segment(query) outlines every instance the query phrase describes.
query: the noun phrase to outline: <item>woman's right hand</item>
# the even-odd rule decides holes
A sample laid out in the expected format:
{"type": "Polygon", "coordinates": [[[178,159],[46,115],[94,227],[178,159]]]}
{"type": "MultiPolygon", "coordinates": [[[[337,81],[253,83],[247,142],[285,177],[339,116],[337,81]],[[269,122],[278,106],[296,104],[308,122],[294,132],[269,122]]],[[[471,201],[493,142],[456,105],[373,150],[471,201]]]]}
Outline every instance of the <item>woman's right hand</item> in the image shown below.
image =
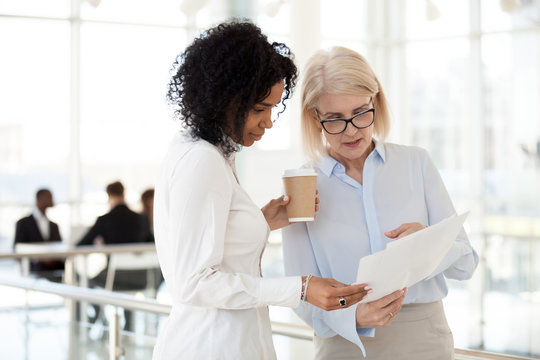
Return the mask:
{"type": "Polygon", "coordinates": [[[357,328],[370,328],[385,327],[389,325],[400,310],[408,288],[404,288],[404,289],[396,291],[377,300],[370,302],[357,305],[356,314],[356,320],[357,328]]]}
{"type": "Polygon", "coordinates": [[[312,277],[309,282],[305,299],[308,302],[324,310],[333,310],[345,308],[357,303],[363,299],[370,289],[367,284],[353,285],[346,285],[336,280],[327,278],[312,277]],[[341,297],[345,299],[345,305],[341,307],[340,302],[341,297]]]}

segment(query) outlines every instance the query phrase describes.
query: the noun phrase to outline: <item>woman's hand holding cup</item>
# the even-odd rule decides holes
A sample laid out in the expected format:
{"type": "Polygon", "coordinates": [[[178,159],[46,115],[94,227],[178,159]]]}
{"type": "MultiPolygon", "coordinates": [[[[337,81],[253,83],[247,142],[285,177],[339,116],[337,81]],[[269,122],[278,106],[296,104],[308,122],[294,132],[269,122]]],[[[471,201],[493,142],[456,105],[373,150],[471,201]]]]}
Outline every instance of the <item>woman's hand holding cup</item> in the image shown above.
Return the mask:
{"type": "MultiPolygon", "coordinates": [[[[271,230],[276,230],[291,224],[288,217],[286,210],[286,205],[290,202],[290,198],[286,195],[283,195],[278,198],[272,200],[265,205],[261,210],[271,230]]],[[[315,199],[315,212],[319,211],[319,205],[320,201],[317,196],[315,199]]],[[[318,194],[318,190],[316,190],[316,195],[318,194]]]]}

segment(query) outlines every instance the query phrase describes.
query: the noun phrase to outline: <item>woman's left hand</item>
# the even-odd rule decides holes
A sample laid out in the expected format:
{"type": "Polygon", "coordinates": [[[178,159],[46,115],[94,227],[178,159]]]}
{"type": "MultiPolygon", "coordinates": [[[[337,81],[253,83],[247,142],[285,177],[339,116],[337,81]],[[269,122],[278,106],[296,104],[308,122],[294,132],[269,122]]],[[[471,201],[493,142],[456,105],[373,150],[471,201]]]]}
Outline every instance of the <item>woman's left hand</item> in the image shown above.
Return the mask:
{"type": "Polygon", "coordinates": [[[389,238],[395,239],[399,239],[415,232],[423,229],[428,227],[420,223],[406,223],[393,230],[385,232],[384,234],[389,238]]]}
{"type": "MultiPolygon", "coordinates": [[[[261,209],[266,220],[271,230],[276,230],[291,224],[288,219],[285,206],[289,203],[289,199],[287,195],[282,195],[281,197],[272,200],[261,209]]],[[[319,209],[319,205],[318,205],[320,201],[318,197],[316,197],[315,202],[315,211],[317,212],[319,209]]],[[[318,194],[318,190],[316,190],[316,195],[318,194]]]]}

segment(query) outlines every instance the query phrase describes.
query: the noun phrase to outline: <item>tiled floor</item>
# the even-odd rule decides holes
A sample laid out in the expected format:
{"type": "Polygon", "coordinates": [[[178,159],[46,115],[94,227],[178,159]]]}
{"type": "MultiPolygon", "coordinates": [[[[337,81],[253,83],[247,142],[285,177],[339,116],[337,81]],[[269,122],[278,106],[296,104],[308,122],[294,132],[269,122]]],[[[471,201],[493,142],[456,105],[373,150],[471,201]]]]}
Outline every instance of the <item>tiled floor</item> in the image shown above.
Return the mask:
{"type": "MultiPolygon", "coordinates": [[[[98,335],[99,331],[81,326],[77,327],[77,335],[70,345],[69,326],[69,320],[67,310],[63,307],[57,307],[30,311],[27,319],[23,309],[6,311],[0,313],[2,325],[0,329],[0,358],[12,360],[29,360],[34,359],[49,360],[73,359],[88,360],[108,359],[107,337],[108,333],[104,332],[102,337],[98,335]]],[[[152,342],[137,336],[122,336],[122,346],[125,350],[126,359],[142,360],[151,358],[152,350],[152,342]]]]}

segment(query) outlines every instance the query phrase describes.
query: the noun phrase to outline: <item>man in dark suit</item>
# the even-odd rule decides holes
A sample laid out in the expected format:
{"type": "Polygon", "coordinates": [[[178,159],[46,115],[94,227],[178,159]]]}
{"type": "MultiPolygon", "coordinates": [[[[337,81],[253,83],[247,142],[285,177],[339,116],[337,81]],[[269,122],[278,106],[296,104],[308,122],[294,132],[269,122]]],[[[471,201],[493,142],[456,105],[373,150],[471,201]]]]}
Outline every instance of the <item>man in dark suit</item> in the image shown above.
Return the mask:
{"type": "Polygon", "coordinates": [[[117,181],[108,185],[106,189],[110,210],[107,214],[100,216],[83,238],[79,241],[78,245],[135,243],[144,242],[147,238],[149,232],[150,232],[148,224],[142,216],[129,209],[125,203],[124,190],[122,183],[117,181]]]}
{"type": "MultiPolygon", "coordinates": [[[[47,209],[54,206],[53,197],[51,191],[47,189],[39,189],[36,194],[36,207],[33,209],[32,214],[17,221],[16,226],[14,245],[18,243],[36,243],[59,242],[61,238],[58,225],[47,218],[46,213],[47,209]]],[[[32,260],[30,268],[31,272],[50,278],[52,280],[61,280],[61,272],[64,270],[64,261],[58,260],[32,260]]]]}
{"type": "MultiPolygon", "coordinates": [[[[110,209],[108,213],[99,217],[94,224],[79,242],[78,245],[87,245],[135,243],[148,241],[150,231],[148,221],[139,214],[134,212],[128,208],[125,202],[124,191],[124,187],[121,182],[117,181],[110,184],[106,187],[110,209]]],[[[147,279],[145,270],[125,270],[123,271],[116,271],[113,290],[136,290],[145,288],[147,279]]],[[[93,279],[90,279],[90,285],[95,286],[104,287],[107,273],[107,269],[105,269],[93,279]]],[[[126,330],[131,330],[131,313],[126,311],[126,330]]],[[[97,314],[99,312],[99,308],[95,306],[97,314]]]]}

